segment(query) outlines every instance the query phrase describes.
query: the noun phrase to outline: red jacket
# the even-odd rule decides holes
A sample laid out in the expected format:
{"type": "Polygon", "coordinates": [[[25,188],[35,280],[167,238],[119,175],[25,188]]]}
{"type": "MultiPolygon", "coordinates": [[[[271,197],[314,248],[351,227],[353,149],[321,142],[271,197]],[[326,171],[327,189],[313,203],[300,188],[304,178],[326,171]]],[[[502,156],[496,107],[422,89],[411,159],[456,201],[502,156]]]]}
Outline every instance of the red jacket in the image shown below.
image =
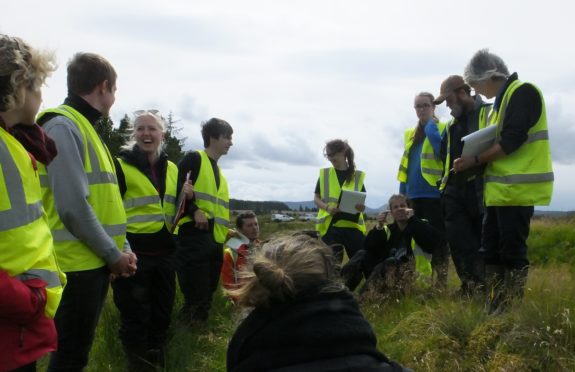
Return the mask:
{"type": "Polygon", "coordinates": [[[224,257],[221,272],[222,285],[226,290],[236,289],[239,282],[237,274],[245,265],[247,261],[247,256],[249,253],[249,248],[247,244],[243,244],[236,249],[232,251],[229,249],[224,250],[224,257]]]}
{"type": "Polygon", "coordinates": [[[57,348],[57,334],[53,319],[47,318],[44,311],[46,300],[45,282],[40,279],[33,279],[25,281],[21,281],[10,276],[4,271],[0,271],[0,372],[12,370],[30,363],[57,348]]]}
{"type": "MultiPolygon", "coordinates": [[[[238,233],[239,236],[230,238],[225,244],[224,257],[221,272],[221,278],[223,287],[227,290],[236,289],[240,283],[237,273],[246,265],[251,246],[258,244],[258,240],[251,243],[249,241],[246,237],[238,233]]],[[[231,297],[230,298],[235,302],[235,298],[231,297]]]]}

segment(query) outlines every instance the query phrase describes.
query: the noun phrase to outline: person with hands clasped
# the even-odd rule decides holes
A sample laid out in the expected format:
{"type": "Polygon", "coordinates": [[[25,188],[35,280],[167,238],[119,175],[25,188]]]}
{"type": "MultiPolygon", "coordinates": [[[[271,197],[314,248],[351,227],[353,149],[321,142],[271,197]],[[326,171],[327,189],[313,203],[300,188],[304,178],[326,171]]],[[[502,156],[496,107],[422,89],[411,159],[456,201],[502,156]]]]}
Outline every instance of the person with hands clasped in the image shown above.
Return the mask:
{"type": "Polygon", "coordinates": [[[229,123],[221,119],[213,118],[202,124],[202,134],[205,150],[192,151],[185,155],[178,165],[178,190],[185,188],[192,197],[184,207],[184,216],[179,220],[176,228],[177,240],[176,258],[178,267],[177,272],[178,280],[185,302],[179,312],[179,316],[183,322],[205,322],[208,318],[213,295],[218,286],[223,257],[223,244],[227,238],[229,219],[229,195],[228,184],[217,163],[221,156],[226,155],[232,145],[233,130],[229,123]]]}
{"type": "MultiPolygon", "coordinates": [[[[435,117],[434,95],[427,92],[421,92],[414,98],[414,107],[418,120],[416,127],[407,129],[404,134],[405,149],[401,160],[397,178],[400,183],[400,193],[406,195],[413,206],[414,212],[418,218],[427,220],[439,231],[444,235],[444,226],[441,208],[439,186],[443,171],[443,162],[440,156],[442,135],[446,126],[435,117]]],[[[437,246],[432,255],[433,274],[436,288],[442,290],[446,288],[449,257],[448,245],[444,243],[437,246]]]]}
{"type": "Polygon", "coordinates": [[[58,332],[58,350],[52,354],[48,370],[52,372],[64,370],[82,370],[87,365],[89,353],[100,314],[109,286],[110,273],[123,276],[133,276],[137,268],[137,258],[130,249],[126,237],[126,217],[115,174],[115,165],[107,147],[94,128],[96,121],[108,116],[115,100],[117,74],[112,65],[100,55],[82,52],[74,55],[67,65],[68,95],[62,105],[39,113],[38,122],[55,141],[58,149],[58,155],[46,169],[40,168],[44,202],[53,236],[58,262],[68,279],[55,319],[58,332]]]}
{"type": "Polygon", "coordinates": [[[366,229],[363,214],[366,205],[356,204],[357,213],[353,214],[341,212],[338,208],[342,190],[360,191],[365,192],[364,180],[366,176],[364,172],[356,169],[353,150],[347,142],[340,139],[328,141],[324,149],[324,155],[331,162],[332,167],[321,169],[314,193],[314,202],[318,209],[316,228],[324,242],[334,250],[334,256],[342,263],[344,246],[349,259],[363,247],[366,229]]]}
{"type": "Polygon", "coordinates": [[[464,80],[478,93],[488,98],[495,98],[490,124],[496,126],[496,137],[492,146],[478,155],[456,158],[453,163],[453,170],[459,173],[476,166],[484,166],[484,187],[485,215],[483,225],[482,248],[485,260],[485,271],[488,294],[488,312],[497,313],[506,310],[511,302],[522,297],[528,274],[527,240],[535,205],[549,205],[552,195],[554,179],[544,98],[540,90],[533,84],[520,81],[516,72],[511,75],[503,59],[483,48],[473,56],[465,69],[464,80]]]}

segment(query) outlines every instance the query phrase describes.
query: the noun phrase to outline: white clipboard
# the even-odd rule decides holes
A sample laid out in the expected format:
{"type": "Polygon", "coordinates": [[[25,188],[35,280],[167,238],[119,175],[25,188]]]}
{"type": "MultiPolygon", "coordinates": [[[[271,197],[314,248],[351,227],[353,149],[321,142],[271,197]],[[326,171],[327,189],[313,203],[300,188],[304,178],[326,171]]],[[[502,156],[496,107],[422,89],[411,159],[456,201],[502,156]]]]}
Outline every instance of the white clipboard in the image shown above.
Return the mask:
{"type": "Polygon", "coordinates": [[[474,156],[480,154],[489,148],[495,143],[497,125],[492,125],[477,131],[465,136],[460,140],[464,142],[461,156],[474,156]]]}
{"type": "Polygon", "coordinates": [[[351,191],[347,190],[342,190],[340,203],[338,207],[341,212],[349,213],[354,214],[360,213],[355,207],[357,203],[361,204],[365,204],[366,193],[364,192],[351,191]]]}

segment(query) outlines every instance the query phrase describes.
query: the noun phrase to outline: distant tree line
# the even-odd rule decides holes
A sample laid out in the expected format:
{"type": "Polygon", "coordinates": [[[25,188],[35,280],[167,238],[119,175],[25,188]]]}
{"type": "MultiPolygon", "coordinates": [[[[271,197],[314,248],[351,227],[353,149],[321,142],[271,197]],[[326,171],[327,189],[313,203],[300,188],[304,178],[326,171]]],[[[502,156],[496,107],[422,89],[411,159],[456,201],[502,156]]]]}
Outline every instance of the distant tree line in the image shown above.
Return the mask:
{"type": "MultiPolygon", "coordinates": [[[[103,118],[96,123],[95,128],[97,132],[108,147],[112,156],[116,157],[119,153],[122,146],[126,144],[130,139],[131,131],[130,119],[126,113],[116,128],[111,118],[103,118]]],[[[164,139],[164,151],[168,154],[168,159],[177,164],[182,157],[184,156],[185,152],[183,148],[185,137],[178,137],[181,128],[175,126],[175,121],[171,112],[170,112],[167,118],[164,118],[166,125],[166,131],[164,139]]]]}
{"type": "Polygon", "coordinates": [[[265,214],[270,213],[276,211],[283,211],[291,209],[284,203],[277,201],[254,201],[244,200],[230,199],[230,210],[251,210],[258,214],[265,214]]]}

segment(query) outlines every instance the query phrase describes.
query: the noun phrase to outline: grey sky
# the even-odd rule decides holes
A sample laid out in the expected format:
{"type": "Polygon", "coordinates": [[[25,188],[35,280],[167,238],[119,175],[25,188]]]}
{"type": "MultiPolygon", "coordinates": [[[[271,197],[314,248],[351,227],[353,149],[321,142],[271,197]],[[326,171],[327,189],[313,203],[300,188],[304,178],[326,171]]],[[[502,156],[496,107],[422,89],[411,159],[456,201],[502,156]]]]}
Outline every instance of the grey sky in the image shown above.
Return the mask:
{"type": "MultiPolygon", "coordinates": [[[[111,114],[116,123],[125,114],[141,108],[159,108],[164,115],[172,111],[191,149],[202,145],[199,129],[201,121],[214,117],[224,118],[234,127],[234,144],[229,155],[221,159],[234,198],[260,200],[311,200],[320,168],[330,164],[321,155],[327,139],[346,138],[355,150],[357,167],[366,171],[367,203],[371,208],[384,204],[390,194],[397,191],[396,173],[402,150],[402,132],[416,123],[412,97],[421,90],[437,94],[442,80],[449,75],[461,72],[475,51],[486,46],[503,58],[510,69],[541,88],[546,99],[556,175],[555,195],[550,209],[575,210],[575,199],[570,196],[575,186],[575,155],[570,150],[575,142],[574,113],[569,109],[575,105],[575,73],[571,64],[575,57],[571,39],[575,32],[571,16],[575,9],[571,2],[526,0],[463,2],[454,0],[389,2],[372,0],[356,1],[320,0],[228,1],[132,1],[124,0],[89,2],[21,0],[10,4],[10,11],[0,12],[0,32],[22,37],[36,47],[55,49],[60,65],[44,92],[44,108],[60,104],[65,94],[65,64],[75,51],[91,51],[104,55],[114,64],[119,74],[117,100],[111,114]]],[[[450,114],[444,105],[437,108],[436,115],[447,121],[450,114]]]]}

